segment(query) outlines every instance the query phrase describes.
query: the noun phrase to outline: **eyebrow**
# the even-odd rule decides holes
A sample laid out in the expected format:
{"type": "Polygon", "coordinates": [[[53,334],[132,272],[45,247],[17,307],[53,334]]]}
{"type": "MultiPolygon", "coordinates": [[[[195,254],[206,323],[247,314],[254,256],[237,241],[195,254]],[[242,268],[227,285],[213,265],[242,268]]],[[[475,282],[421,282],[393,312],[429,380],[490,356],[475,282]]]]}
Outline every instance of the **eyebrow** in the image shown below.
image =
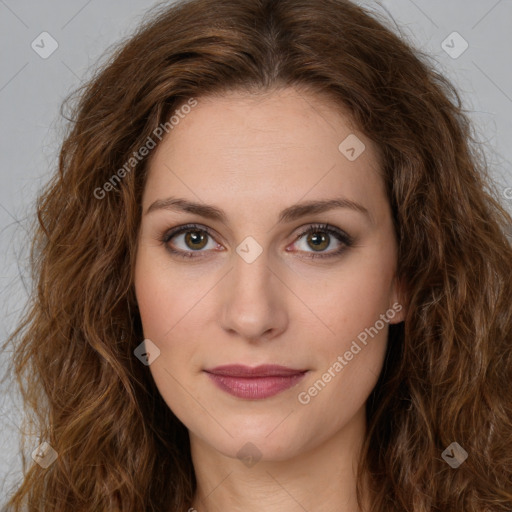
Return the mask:
{"type": "MultiPolygon", "coordinates": [[[[351,200],[344,198],[337,198],[335,199],[310,201],[290,206],[282,211],[279,215],[278,223],[290,222],[308,215],[322,213],[332,209],[343,208],[352,210],[363,214],[373,224],[373,220],[368,210],[360,204],[351,200]]],[[[227,215],[223,210],[214,206],[190,201],[185,199],[171,197],[166,199],[158,200],[151,204],[146,211],[145,215],[158,210],[167,210],[179,212],[186,212],[194,214],[226,224],[227,222],[227,215]]]]}

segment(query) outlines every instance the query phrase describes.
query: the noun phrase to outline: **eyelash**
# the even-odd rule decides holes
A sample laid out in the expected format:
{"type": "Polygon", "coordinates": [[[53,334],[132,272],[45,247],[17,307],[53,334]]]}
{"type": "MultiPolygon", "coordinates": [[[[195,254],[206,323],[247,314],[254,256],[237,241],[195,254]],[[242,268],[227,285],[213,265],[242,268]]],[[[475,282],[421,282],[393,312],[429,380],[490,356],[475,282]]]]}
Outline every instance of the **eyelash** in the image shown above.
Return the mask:
{"type": "MultiPolygon", "coordinates": [[[[296,237],[294,243],[306,235],[319,232],[326,233],[335,237],[335,238],[344,245],[339,249],[333,252],[327,253],[312,253],[305,257],[312,259],[317,258],[331,258],[341,255],[347,249],[352,246],[354,242],[353,238],[344,232],[334,227],[327,224],[315,224],[310,226],[296,237]]],[[[171,239],[178,235],[189,232],[197,231],[206,233],[210,238],[214,239],[213,233],[209,228],[195,224],[188,224],[163,233],[160,238],[160,242],[165,245],[168,251],[175,255],[184,259],[193,259],[201,256],[193,254],[205,251],[185,251],[172,249],[167,245],[171,239]]]]}

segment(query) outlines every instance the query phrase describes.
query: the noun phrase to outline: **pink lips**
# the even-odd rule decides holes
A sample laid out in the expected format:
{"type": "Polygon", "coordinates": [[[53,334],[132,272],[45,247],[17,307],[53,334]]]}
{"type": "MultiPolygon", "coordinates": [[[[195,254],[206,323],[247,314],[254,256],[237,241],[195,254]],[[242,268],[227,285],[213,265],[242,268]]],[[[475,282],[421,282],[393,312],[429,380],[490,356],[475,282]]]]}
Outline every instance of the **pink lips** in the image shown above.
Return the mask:
{"type": "Polygon", "coordinates": [[[240,398],[251,399],[264,399],[275,395],[293,386],[304,377],[307,370],[298,370],[276,365],[264,365],[253,368],[241,365],[226,365],[213,368],[205,371],[208,375],[219,388],[232,395],[240,398]]]}

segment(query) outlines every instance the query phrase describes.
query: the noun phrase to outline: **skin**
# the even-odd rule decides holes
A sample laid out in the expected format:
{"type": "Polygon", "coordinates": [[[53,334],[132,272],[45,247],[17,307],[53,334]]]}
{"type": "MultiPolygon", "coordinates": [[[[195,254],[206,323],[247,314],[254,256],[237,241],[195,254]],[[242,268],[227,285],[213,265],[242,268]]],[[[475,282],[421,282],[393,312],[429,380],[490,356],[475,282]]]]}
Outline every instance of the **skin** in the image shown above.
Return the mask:
{"type": "MultiPolygon", "coordinates": [[[[379,152],[371,141],[351,125],[350,119],[322,97],[290,88],[265,94],[231,93],[216,97],[198,98],[198,103],[152,153],[143,200],[143,210],[135,272],[135,287],[145,336],[158,346],[161,354],[148,367],[164,400],[188,429],[198,488],[192,507],[200,512],[234,511],[325,512],[356,511],[355,476],[358,455],[365,433],[365,404],[381,373],[387,342],[388,322],[306,406],[298,401],[298,395],[314,385],[362,332],[400,301],[400,288],[395,278],[397,247],[390,207],[379,171],[379,152]],[[252,366],[271,363],[309,371],[304,379],[293,387],[268,399],[252,400],[233,397],[216,387],[202,370],[234,362],[252,366]],[[369,215],[347,208],[334,209],[278,224],[278,214],[296,203],[344,197],[365,207],[369,215]],[[226,212],[226,223],[192,213],[158,209],[146,213],[152,203],[172,196],[217,206],[226,212]],[[340,256],[310,259],[310,254],[332,254],[345,243],[320,230],[326,241],[318,251],[308,235],[297,238],[311,224],[327,224],[347,232],[355,241],[340,256]],[[190,223],[210,228],[214,234],[202,243],[178,233],[167,245],[160,240],[166,231],[190,223]],[[355,161],[349,161],[337,147],[351,134],[356,134],[367,148],[355,161]],[[249,235],[259,244],[263,252],[250,264],[235,251],[249,235]],[[248,449],[258,463],[249,467],[236,455],[248,441],[257,448],[248,449]],[[197,255],[195,259],[180,258],[168,252],[168,247],[197,255]]],[[[389,323],[402,322],[406,308],[402,308],[389,323]]]]}

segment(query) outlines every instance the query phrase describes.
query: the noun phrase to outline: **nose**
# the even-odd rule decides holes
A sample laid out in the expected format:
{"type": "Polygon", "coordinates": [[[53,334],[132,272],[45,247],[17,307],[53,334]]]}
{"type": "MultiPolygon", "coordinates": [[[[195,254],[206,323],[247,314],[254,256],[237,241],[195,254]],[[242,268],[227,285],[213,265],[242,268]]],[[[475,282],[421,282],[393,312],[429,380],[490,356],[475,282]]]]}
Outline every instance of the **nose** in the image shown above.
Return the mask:
{"type": "Polygon", "coordinates": [[[231,335],[252,343],[260,341],[274,339],[286,330],[289,319],[286,301],[290,298],[291,293],[286,286],[283,279],[269,264],[266,251],[261,254],[255,261],[249,263],[237,255],[234,258],[233,267],[222,283],[222,295],[220,319],[222,328],[231,335]]]}

